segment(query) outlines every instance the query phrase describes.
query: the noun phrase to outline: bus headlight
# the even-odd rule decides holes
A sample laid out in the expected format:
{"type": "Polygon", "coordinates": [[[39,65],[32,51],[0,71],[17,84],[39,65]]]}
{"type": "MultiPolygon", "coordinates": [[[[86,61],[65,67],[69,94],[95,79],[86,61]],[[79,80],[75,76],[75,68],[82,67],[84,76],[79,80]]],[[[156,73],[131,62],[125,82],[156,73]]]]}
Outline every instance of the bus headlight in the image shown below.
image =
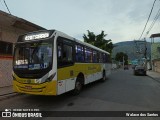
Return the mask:
{"type": "Polygon", "coordinates": [[[45,80],[47,81],[45,82],[49,82],[52,81],[56,74],[55,72],[54,74],[53,74],[45,80]]]}

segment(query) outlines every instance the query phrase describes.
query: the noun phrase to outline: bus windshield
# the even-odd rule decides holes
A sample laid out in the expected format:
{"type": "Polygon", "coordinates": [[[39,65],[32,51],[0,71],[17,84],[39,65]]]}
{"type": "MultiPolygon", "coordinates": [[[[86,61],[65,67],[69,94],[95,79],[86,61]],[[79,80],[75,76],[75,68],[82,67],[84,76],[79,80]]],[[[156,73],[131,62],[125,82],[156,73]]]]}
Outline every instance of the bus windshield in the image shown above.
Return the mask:
{"type": "Polygon", "coordinates": [[[24,43],[20,43],[15,46],[14,58],[13,65],[14,69],[19,69],[32,71],[35,70],[41,70],[46,69],[50,66],[52,65],[52,42],[50,41],[39,41],[37,42],[32,42],[24,43]]]}

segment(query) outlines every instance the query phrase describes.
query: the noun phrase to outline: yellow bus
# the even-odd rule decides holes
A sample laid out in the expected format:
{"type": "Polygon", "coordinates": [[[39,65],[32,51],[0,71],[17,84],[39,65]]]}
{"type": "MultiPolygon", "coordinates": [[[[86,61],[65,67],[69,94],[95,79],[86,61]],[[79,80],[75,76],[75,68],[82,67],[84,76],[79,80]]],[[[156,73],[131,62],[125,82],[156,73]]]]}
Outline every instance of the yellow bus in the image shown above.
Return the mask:
{"type": "Polygon", "coordinates": [[[96,47],[81,41],[75,39],[59,31],[55,30],[44,30],[42,31],[37,31],[29,33],[19,36],[14,48],[13,65],[13,87],[15,92],[30,94],[39,95],[59,95],[71,91],[75,94],[79,94],[83,86],[87,84],[100,79],[103,81],[107,78],[111,71],[110,54],[107,52],[96,47]]]}

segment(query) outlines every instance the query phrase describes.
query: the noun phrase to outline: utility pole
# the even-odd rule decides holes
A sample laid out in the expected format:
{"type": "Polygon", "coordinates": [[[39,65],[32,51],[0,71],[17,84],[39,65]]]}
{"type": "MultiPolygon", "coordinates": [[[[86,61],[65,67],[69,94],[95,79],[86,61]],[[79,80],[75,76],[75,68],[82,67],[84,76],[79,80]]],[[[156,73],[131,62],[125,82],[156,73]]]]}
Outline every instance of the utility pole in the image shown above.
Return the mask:
{"type": "Polygon", "coordinates": [[[123,57],[123,69],[124,67],[124,55],[123,57]]]}
{"type": "Polygon", "coordinates": [[[147,60],[147,43],[145,37],[143,41],[138,41],[140,40],[135,41],[136,45],[136,48],[138,48],[138,44],[136,43],[139,43],[139,45],[142,44],[144,45],[143,50],[144,51],[141,51],[142,49],[135,52],[143,55],[144,55],[145,61],[147,60]]]}
{"type": "Polygon", "coordinates": [[[144,45],[145,43],[145,47],[144,56],[146,60],[147,58],[147,45],[146,38],[144,38],[144,43],[145,41],[144,45]]]}
{"type": "Polygon", "coordinates": [[[145,58],[145,68],[147,71],[147,45],[146,38],[144,38],[145,44],[144,42],[145,46],[144,56],[145,58]]]}

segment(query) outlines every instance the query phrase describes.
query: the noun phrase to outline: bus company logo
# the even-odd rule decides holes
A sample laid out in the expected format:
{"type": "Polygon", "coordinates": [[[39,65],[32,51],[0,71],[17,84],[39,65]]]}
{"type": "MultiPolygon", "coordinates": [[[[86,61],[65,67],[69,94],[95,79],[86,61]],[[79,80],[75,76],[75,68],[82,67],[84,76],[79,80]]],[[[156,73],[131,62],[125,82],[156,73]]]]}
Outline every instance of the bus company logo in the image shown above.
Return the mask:
{"type": "Polygon", "coordinates": [[[11,109],[5,109],[5,112],[2,112],[2,117],[11,117],[11,109]]]}

